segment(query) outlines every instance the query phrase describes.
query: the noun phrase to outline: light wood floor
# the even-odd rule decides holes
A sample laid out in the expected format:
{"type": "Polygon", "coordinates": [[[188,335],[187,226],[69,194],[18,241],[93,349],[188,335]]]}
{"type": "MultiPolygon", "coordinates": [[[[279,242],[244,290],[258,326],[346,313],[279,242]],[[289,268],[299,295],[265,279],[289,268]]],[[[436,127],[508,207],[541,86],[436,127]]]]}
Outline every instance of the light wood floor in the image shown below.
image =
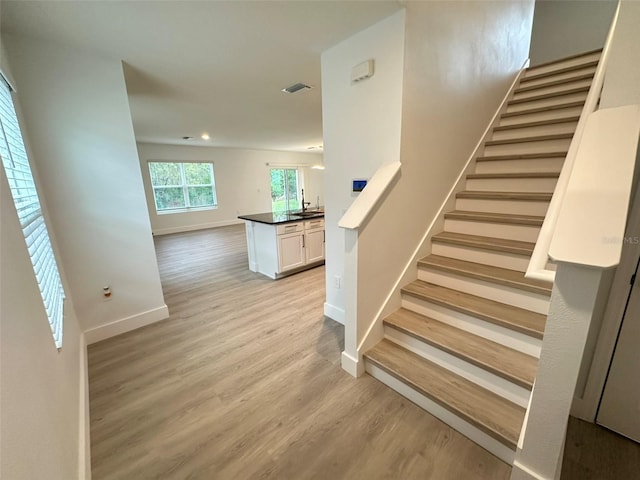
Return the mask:
{"type": "MultiPolygon", "coordinates": [[[[247,480],[252,479],[346,479],[497,480],[510,478],[510,467],[368,375],[356,380],[341,370],[339,363],[343,340],[343,327],[323,316],[324,266],[276,281],[248,271],[243,225],[158,237],[156,246],[166,301],[172,314],[168,320],[92,345],[89,350],[92,468],[94,480],[193,479],[247,480]]],[[[578,449],[568,438],[567,448],[578,449]]]]}

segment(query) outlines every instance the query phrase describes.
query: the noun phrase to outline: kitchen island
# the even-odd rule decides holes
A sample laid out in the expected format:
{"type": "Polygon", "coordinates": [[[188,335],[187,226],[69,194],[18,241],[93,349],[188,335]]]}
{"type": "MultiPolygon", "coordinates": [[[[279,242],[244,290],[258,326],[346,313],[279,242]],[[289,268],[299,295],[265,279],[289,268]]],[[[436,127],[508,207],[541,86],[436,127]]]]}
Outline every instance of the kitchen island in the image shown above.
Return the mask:
{"type": "Polygon", "coordinates": [[[275,279],[295,273],[324,264],[325,256],[324,211],[320,209],[304,211],[271,212],[238,216],[245,221],[249,264],[249,269],[275,279]]]}

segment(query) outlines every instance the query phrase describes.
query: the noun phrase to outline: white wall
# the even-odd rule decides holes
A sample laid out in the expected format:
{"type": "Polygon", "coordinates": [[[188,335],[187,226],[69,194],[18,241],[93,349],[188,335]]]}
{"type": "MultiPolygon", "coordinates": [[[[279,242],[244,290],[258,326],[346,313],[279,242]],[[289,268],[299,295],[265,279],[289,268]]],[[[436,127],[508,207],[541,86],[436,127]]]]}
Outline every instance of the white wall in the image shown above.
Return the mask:
{"type": "Polygon", "coordinates": [[[532,65],[548,62],[571,55],[602,48],[617,4],[617,0],[537,0],[535,6],[531,43],[530,56],[532,65]]]}
{"type": "Polygon", "coordinates": [[[322,163],[322,155],[318,154],[225,148],[178,146],[138,143],[138,150],[149,215],[154,234],[164,234],[220,226],[243,222],[237,219],[238,215],[271,211],[270,176],[270,168],[279,165],[307,165],[299,168],[305,188],[305,200],[311,201],[315,207],[317,195],[320,197],[320,205],[324,204],[323,170],[312,170],[310,166],[322,163]],[[148,162],[161,160],[186,161],[199,162],[213,162],[218,202],[218,209],[181,213],[157,214],[155,209],[148,166],[148,162]]]}
{"type": "Polygon", "coordinates": [[[392,289],[500,103],[515,75],[528,56],[534,2],[407,2],[403,67],[401,13],[349,39],[323,54],[323,102],[327,208],[327,302],[337,310],[345,307],[342,291],[334,289],[334,276],[342,273],[344,241],[340,231],[330,231],[352,199],[348,193],[350,179],[359,174],[369,177],[381,164],[397,159],[398,137],[401,126],[400,157],[402,165],[400,176],[375,216],[359,233],[358,254],[358,288],[362,295],[358,300],[358,316],[373,317],[392,289]],[[353,64],[366,57],[387,55],[391,58],[379,68],[373,78],[351,88],[345,81],[353,64]],[[386,84],[371,84],[380,72],[389,74],[386,84]],[[357,55],[360,44],[364,49],[363,58],[357,55]],[[382,26],[396,27],[385,31],[382,26]]]}
{"type": "Polygon", "coordinates": [[[98,58],[97,54],[21,37],[9,36],[4,39],[22,104],[27,135],[42,182],[42,190],[49,208],[52,230],[56,237],[79,321],[90,342],[166,317],[167,312],[162,293],[130,115],[121,61],[98,58]],[[109,301],[102,298],[102,286],[110,284],[114,295],[109,301]]]}
{"type": "Polygon", "coordinates": [[[638,24],[640,20],[640,2],[629,0],[622,0],[621,7],[610,55],[599,108],[608,108],[626,105],[640,104],[640,60],[638,24]]]}
{"type": "Polygon", "coordinates": [[[12,200],[4,172],[2,170],[0,255],[2,259],[0,286],[0,453],[0,477],[15,480],[45,478],[60,480],[78,478],[80,413],[80,334],[76,319],[71,310],[65,314],[63,347],[60,353],[56,349],[12,200]]]}
{"type": "MultiPolygon", "coordinates": [[[[0,428],[0,478],[14,480],[28,480],[42,478],[62,480],[90,477],[87,446],[88,413],[85,363],[86,353],[69,290],[65,307],[63,347],[59,353],[56,349],[4,171],[0,168],[0,428]]],[[[9,73],[3,46],[0,41],[0,67],[5,74],[9,73]]],[[[68,284],[61,268],[62,283],[68,284]]],[[[34,171],[37,182],[39,172],[34,171]]],[[[58,242],[53,237],[54,248],[58,242]]]]}
{"type": "Polygon", "coordinates": [[[351,192],[351,179],[370,178],[381,164],[399,160],[400,146],[405,14],[403,10],[323,52],[322,57],[323,124],[325,169],[326,281],[326,293],[325,314],[338,321],[343,322],[345,300],[343,290],[336,287],[335,278],[344,276],[344,258],[345,242],[344,231],[337,226],[339,219],[356,197],[351,192]],[[375,61],[374,76],[356,84],[350,83],[350,73],[353,66],[370,59],[375,61]]]}

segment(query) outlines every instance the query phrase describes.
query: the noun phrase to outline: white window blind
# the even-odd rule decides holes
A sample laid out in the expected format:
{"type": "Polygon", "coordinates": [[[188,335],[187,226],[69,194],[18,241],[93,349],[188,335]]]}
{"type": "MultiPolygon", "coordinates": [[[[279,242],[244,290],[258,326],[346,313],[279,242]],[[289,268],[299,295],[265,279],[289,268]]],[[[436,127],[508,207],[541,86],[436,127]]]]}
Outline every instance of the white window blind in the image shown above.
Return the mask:
{"type": "Polygon", "coordinates": [[[61,348],[63,332],[63,312],[64,292],[46,225],[44,220],[38,195],[23,141],[11,95],[10,88],[0,75],[0,154],[32,263],[55,343],[57,348],[61,348]]]}

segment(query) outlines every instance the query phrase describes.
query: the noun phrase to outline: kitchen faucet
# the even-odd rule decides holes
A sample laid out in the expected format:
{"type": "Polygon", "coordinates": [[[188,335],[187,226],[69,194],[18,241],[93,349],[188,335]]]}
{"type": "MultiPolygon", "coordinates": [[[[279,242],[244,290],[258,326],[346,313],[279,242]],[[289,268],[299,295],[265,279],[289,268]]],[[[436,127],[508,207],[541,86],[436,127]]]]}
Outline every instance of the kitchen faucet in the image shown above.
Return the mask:
{"type": "Polygon", "coordinates": [[[307,208],[307,207],[311,205],[311,202],[305,202],[304,195],[304,189],[301,189],[302,195],[302,200],[301,205],[302,203],[302,211],[305,212],[307,208]]]}

